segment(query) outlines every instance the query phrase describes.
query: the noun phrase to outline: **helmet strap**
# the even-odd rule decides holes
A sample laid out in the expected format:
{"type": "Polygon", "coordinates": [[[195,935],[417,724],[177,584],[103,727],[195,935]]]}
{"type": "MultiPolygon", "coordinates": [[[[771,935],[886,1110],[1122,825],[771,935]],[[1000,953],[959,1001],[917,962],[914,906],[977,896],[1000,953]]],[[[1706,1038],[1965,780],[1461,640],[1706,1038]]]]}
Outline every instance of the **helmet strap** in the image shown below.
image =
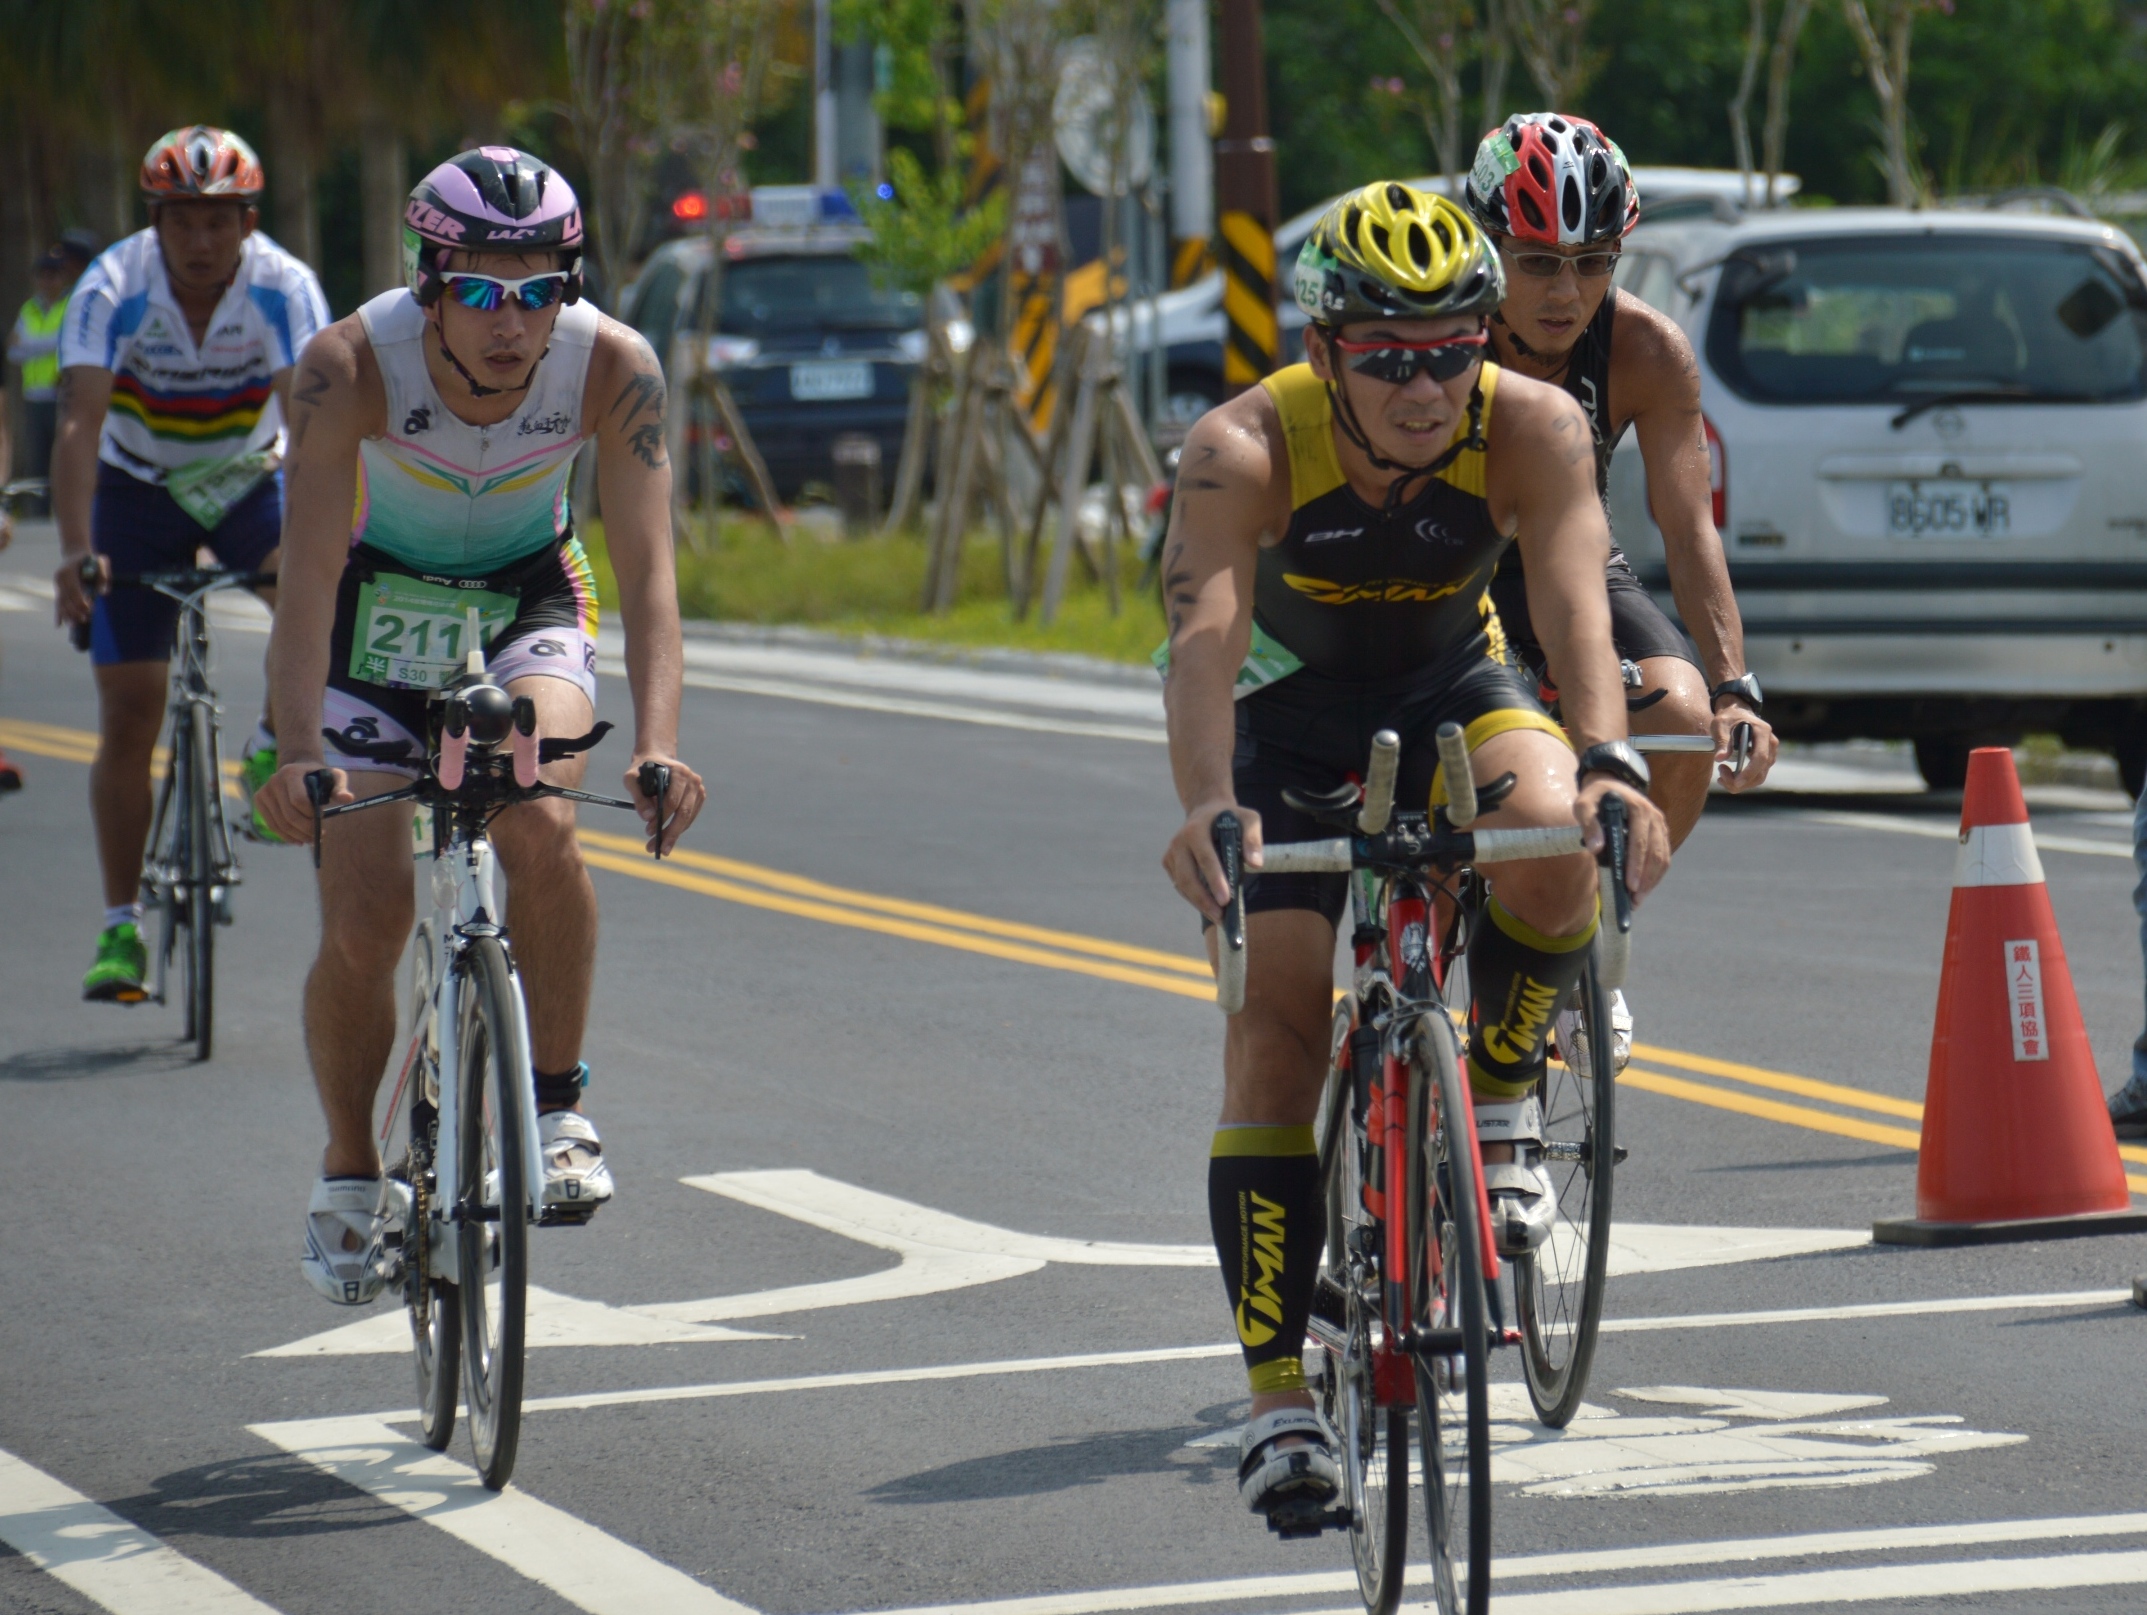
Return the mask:
{"type": "Polygon", "coordinates": [[[1326,382],[1332,414],[1344,433],[1377,470],[1398,474],[1386,492],[1381,514],[1393,513],[1409,502],[1404,496],[1410,484],[1421,478],[1433,476],[1451,464],[1466,450],[1484,450],[1488,445],[1483,433],[1484,402],[1480,374],[1467,403],[1467,432],[1431,462],[1414,466],[1388,459],[1373,447],[1343,387],[1336,381],[1326,382]]]}
{"type": "Polygon", "coordinates": [[[533,361],[522,382],[514,386],[494,387],[482,383],[465,367],[445,341],[444,321],[435,327],[436,338],[443,354],[468,388],[473,398],[482,398],[526,391],[533,383],[535,372],[549,352],[549,346],[533,361]]]}

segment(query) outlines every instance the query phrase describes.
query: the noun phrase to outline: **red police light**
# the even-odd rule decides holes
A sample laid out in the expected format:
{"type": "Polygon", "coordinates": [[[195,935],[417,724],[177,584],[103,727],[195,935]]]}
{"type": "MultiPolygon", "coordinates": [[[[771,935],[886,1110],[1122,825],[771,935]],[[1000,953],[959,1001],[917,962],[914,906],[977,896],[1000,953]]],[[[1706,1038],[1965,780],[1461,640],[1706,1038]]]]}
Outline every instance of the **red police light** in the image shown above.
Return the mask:
{"type": "Polygon", "coordinates": [[[697,223],[705,220],[710,212],[707,197],[699,191],[690,191],[677,196],[671,204],[671,212],[674,219],[683,223],[697,223]]]}

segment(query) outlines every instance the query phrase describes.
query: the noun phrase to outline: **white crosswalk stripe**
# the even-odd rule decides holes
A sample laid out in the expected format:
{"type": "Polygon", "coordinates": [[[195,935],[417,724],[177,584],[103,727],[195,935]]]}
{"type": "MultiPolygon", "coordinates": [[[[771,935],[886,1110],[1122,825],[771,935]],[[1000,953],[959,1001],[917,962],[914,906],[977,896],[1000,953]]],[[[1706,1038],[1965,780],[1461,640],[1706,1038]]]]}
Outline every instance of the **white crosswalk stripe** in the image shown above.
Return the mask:
{"type": "Polygon", "coordinates": [[[57,1479],[8,1452],[0,1451],[0,1539],[42,1570],[116,1615],[278,1615],[273,1608],[57,1479]]]}

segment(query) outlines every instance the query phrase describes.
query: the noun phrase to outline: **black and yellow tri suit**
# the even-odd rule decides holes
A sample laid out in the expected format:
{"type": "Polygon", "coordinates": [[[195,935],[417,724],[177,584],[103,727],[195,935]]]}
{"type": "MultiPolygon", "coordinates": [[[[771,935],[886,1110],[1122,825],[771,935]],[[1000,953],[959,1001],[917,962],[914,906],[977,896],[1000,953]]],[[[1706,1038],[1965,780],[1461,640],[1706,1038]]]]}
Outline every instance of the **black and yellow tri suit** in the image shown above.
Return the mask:
{"type": "MultiPolygon", "coordinates": [[[[1445,721],[1461,724],[1471,751],[1497,734],[1532,728],[1566,739],[1505,656],[1504,636],[1487,589],[1506,545],[1487,504],[1485,448],[1467,445],[1436,473],[1410,481],[1414,496],[1392,510],[1371,506],[1349,487],[1337,455],[1330,392],[1303,363],[1265,379],[1287,442],[1293,514],[1282,540],[1260,552],[1254,592],[1255,652],[1240,680],[1233,771],[1238,803],[1259,812],[1268,843],[1326,838],[1332,832],[1285,804],[1284,788],[1323,793],[1362,773],[1375,731],[1391,727],[1402,737],[1397,799],[1405,804],[1444,802],[1434,734],[1445,721]]],[[[1209,1177],[1210,1222],[1253,1392],[1276,1393],[1302,1389],[1301,1353],[1324,1232],[1318,1163],[1310,1127],[1224,1125],[1213,1137],[1209,1177]]],[[[1542,937],[1507,913],[1494,896],[1471,947],[1473,1088],[1486,1101],[1518,1098],[1542,1075],[1550,1013],[1577,981],[1595,926],[1572,938],[1542,937]]],[[[1275,874],[1248,884],[1248,910],[1309,909],[1337,923],[1347,901],[1347,875],[1275,874]]],[[[1484,422],[1490,422],[1501,372],[1486,362],[1480,376],[1484,422]]]]}
{"type": "MultiPolygon", "coordinates": [[[[1375,731],[1392,727],[1402,739],[1398,800],[1406,804],[1445,800],[1433,736],[1444,721],[1462,724],[1471,748],[1512,729],[1535,728],[1565,738],[1526,684],[1504,661],[1504,639],[1487,588],[1508,541],[1495,527],[1486,496],[1486,450],[1466,447],[1400,507],[1386,511],[1364,501],[1347,484],[1336,452],[1330,394],[1309,366],[1299,363],[1262,382],[1280,416],[1289,458],[1293,513],[1283,539],[1260,552],[1254,594],[1255,629],[1304,665],[1238,700],[1234,775],[1238,800],[1262,814],[1266,841],[1324,838],[1329,832],[1283,803],[1284,787],[1320,793],[1361,775],[1375,731]]],[[[1248,890],[1248,910],[1308,908],[1338,922],[1348,896],[1346,875],[1263,876],[1248,890]]],[[[1487,362],[1480,372],[1486,422],[1493,417],[1500,370],[1487,362]]]]}

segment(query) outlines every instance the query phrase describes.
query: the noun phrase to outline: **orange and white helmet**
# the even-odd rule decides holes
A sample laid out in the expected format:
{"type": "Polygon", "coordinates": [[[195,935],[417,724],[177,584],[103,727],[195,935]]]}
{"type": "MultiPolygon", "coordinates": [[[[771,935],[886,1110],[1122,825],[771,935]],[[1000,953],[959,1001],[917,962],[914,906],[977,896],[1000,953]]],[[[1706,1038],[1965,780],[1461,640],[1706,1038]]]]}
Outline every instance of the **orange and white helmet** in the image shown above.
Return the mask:
{"type": "Polygon", "coordinates": [[[264,169],[251,146],[236,134],[211,126],[198,124],[169,131],[152,144],[140,165],[140,192],[152,206],[160,202],[202,199],[258,200],[265,187],[264,169]]]}

